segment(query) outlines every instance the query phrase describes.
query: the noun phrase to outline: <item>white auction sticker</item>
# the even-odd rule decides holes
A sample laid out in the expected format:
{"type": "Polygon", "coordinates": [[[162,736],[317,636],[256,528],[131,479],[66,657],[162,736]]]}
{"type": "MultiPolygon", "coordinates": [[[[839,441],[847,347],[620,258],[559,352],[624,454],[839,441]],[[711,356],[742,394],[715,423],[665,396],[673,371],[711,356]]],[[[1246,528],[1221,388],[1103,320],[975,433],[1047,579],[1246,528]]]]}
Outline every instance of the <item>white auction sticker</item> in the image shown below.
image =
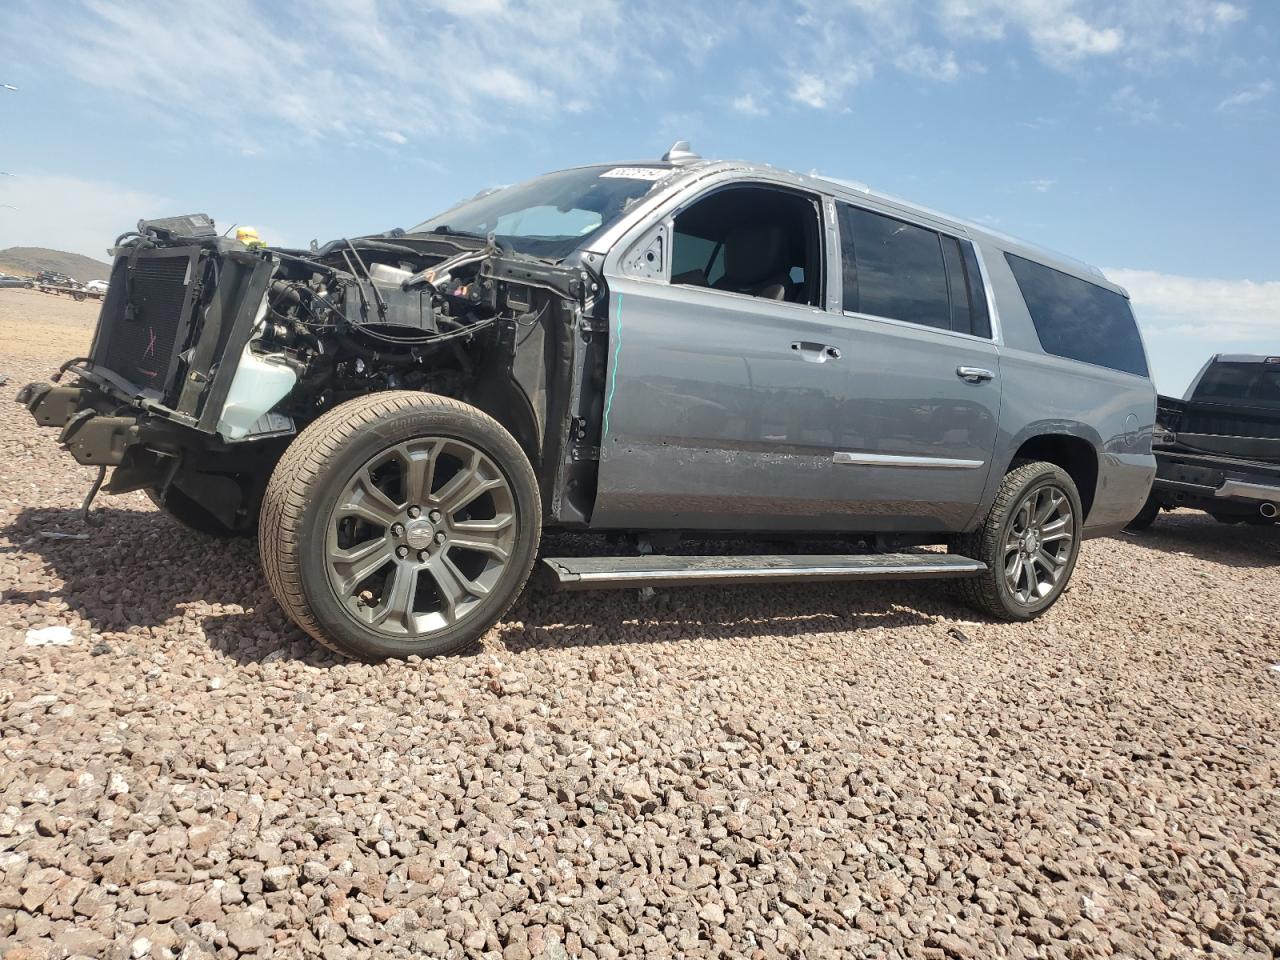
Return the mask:
{"type": "Polygon", "coordinates": [[[599,177],[606,178],[620,178],[646,180],[660,180],[671,171],[666,168],[642,167],[616,167],[602,173],[599,177]]]}

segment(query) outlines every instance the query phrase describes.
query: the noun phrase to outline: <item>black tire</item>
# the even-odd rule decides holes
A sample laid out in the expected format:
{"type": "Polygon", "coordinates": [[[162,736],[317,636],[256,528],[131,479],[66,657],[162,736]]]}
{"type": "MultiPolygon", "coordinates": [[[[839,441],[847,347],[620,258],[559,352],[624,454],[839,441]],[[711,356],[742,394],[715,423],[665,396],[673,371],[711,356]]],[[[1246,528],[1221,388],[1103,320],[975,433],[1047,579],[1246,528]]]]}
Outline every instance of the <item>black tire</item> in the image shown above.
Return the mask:
{"type": "Polygon", "coordinates": [[[1148,529],[1156,519],[1161,509],[1160,503],[1153,498],[1148,499],[1135,517],[1126,525],[1125,529],[1136,532],[1148,529]]]}
{"type": "Polygon", "coordinates": [[[471,405],[433,394],[393,390],[355,399],[333,408],[308,426],[290,445],[271,476],[264,495],[259,530],[261,560],[273,594],[291,618],[316,640],[340,654],[366,660],[450,654],[475,643],[510,607],[529,577],[541,534],[541,503],[535,474],[521,446],[501,424],[471,405]],[[452,474],[466,490],[484,472],[486,484],[497,486],[505,506],[489,520],[472,518],[473,499],[454,507],[445,491],[450,479],[433,488],[450,449],[465,449],[476,457],[452,474]],[[483,558],[484,574],[464,574],[455,549],[470,555],[463,526],[487,522],[503,529],[503,556],[483,558]],[[368,546],[375,570],[352,575],[338,588],[342,551],[357,555],[368,546]],[[418,474],[426,494],[411,493],[412,460],[400,452],[432,448],[418,474]],[[467,590],[464,610],[455,591],[448,602],[441,574],[467,590]],[[357,498],[360,504],[389,512],[373,523],[352,508],[357,498]],[[365,482],[395,487],[353,495],[365,482]],[[423,594],[437,602],[437,610],[418,610],[423,594]],[[483,576],[491,579],[480,593],[475,586],[483,576]],[[397,588],[405,579],[407,602],[397,588]]]}
{"type": "Polygon", "coordinates": [[[207,536],[220,539],[231,539],[253,535],[252,529],[239,530],[229,527],[201,505],[174,486],[170,486],[162,500],[159,490],[147,488],[144,492],[157,508],[182,526],[207,536]]]}
{"type": "Polygon", "coordinates": [[[72,294],[75,301],[84,301],[86,298],[86,294],[82,292],[77,291],[72,294]]]}
{"type": "MultiPolygon", "coordinates": [[[[982,575],[955,582],[962,599],[985,613],[1002,620],[1027,621],[1041,615],[1057,600],[1068,584],[1079,554],[1083,513],[1078,492],[1070,476],[1058,466],[1045,462],[1033,462],[1015,467],[1004,477],[992,507],[975,532],[960,536],[952,545],[952,552],[982,560],[989,567],[982,575]],[[1063,493],[1069,505],[1069,517],[1062,530],[1070,529],[1056,580],[1033,599],[1020,599],[1009,584],[1006,574],[1006,561],[1012,555],[1007,548],[1020,508],[1032,495],[1053,490],[1063,493]]],[[[1026,564],[1030,569],[1028,577],[1036,575],[1036,565],[1026,564]]]]}

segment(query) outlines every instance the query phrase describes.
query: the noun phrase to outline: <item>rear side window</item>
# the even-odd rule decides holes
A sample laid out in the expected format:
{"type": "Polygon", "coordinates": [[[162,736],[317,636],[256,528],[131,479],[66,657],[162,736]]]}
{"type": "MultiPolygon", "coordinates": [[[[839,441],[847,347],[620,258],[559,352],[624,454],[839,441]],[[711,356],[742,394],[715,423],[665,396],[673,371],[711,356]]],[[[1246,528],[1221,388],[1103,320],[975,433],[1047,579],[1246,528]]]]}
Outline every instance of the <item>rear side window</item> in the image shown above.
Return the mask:
{"type": "Polygon", "coordinates": [[[1148,377],[1148,369],[1139,333],[1128,301],[1125,297],[1097,285],[1007,252],[1006,258],[1018,284],[1044,350],[1050,354],[1148,377]]]}
{"type": "Polygon", "coordinates": [[[914,224],[840,203],[838,209],[841,236],[844,310],[936,328],[990,337],[990,324],[972,245],[914,224]]]}

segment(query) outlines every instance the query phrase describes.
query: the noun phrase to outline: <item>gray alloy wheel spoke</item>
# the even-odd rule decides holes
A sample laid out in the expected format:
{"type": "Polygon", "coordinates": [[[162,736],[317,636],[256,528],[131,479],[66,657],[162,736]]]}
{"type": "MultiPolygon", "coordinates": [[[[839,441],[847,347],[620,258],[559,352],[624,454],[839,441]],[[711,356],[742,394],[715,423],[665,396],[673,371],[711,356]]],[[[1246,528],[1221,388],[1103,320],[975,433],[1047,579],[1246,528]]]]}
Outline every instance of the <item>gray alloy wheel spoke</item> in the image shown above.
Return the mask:
{"type": "Polygon", "coordinates": [[[491,520],[466,521],[453,523],[449,544],[453,547],[473,550],[486,553],[505,561],[509,556],[515,533],[514,515],[510,514],[503,514],[491,520]]]}
{"type": "Polygon", "coordinates": [[[350,593],[363,581],[384,565],[395,558],[394,550],[385,535],[348,549],[342,549],[332,545],[329,550],[329,565],[342,580],[344,593],[350,593]]]}
{"type": "Polygon", "coordinates": [[[1039,501],[1034,516],[1035,524],[1042,525],[1051,516],[1065,499],[1058,495],[1052,490],[1045,490],[1039,501]]]}
{"type": "Polygon", "coordinates": [[[1004,569],[1005,584],[1010,594],[1020,603],[1031,604],[1051,595],[1058,586],[1071,558],[1074,547],[1074,519],[1069,498],[1065,492],[1054,484],[1039,487],[1026,495],[1013,512],[1005,542],[1004,569]]]}
{"type": "Polygon", "coordinates": [[[1042,527],[1041,543],[1046,543],[1064,540],[1070,541],[1072,537],[1071,529],[1072,521],[1072,515],[1068,512],[1059,519],[1047,524],[1042,527]]]}
{"type": "Polygon", "coordinates": [[[1006,567],[1006,577],[1014,593],[1018,594],[1019,588],[1018,586],[1022,579],[1025,565],[1023,557],[1019,554],[1015,554],[1012,560],[1006,567]]]}
{"type": "Polygon", "coordinates": [[[358,473],[344,494],[342,502],[338,507],[339,517],[357,516],[375,525],[390,526],[400,511],[400,505],[395,503],[375,485],[367,464],[358,473]]]}
{"type": "Polygon", "coordinates": [[[439,595],[444,605],[442,613],[446,621],[451,624],[458,619],[461,605],[476,595],[471,592],[468,584],[458,573],[453,564],[446,562],[446,554],[440,554],[428,565],[427,571],[434,581],[439,595]]]}
{"type": "Polygon", "coordinates": [[[1036,559],[1049,575],[1056,580],[1058,574],[1064,565],[1065,560],[1058,558],[1042,548],[1036,553],[1036,559]]]}
{"type": "Polygon", "coordinates": [[[408,633],[413,631],[413,609],[416,595],[418,572],[416,568],[409,564],[397,564],[393,569],[388,581],[384,586],[382,600],[371,621],[375,626],[389,621],[401,625],[408,633]]]}
{"type": "Polygon", "coordinates": [[[439,448],[438,444],[418,441],[399,445],[397,454],[405,469],[404,484],[405,505],[426,503],[430,495],[439,448]]]}
{"type": "Polygon", "coordinates": [[[439,490],[434,493],[431,499],[449,515],[455,514],[473,502],[484,493],[505,487],[505,481],[499,477],[495,478],[485,477],[481,470],[485,460],[479,451],[475,451],[469,462],[439,490]]]}

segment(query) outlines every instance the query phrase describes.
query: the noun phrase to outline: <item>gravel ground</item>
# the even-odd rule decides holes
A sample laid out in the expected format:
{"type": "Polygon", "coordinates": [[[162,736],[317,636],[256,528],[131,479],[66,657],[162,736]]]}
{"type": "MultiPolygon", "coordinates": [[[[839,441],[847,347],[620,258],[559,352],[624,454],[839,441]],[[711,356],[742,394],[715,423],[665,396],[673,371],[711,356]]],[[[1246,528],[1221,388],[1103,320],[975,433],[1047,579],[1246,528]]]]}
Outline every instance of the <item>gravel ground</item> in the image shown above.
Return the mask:
{"type": "Polygon", "coordinates": [[[500,958],[746,956],[1090,957],[1272,956],[1280,947],[1279,656],[1280,530],[1226,527],[1191,513],[1163,517],[1147,535],[1089,543],[1069,595],[1035,626],[976,621],[935,586],[897,585],[688,590],[645,602],[632,595],[527,595],[472,656],[374,666],[337,662],[288,624],[264,588],[252,543],[222,544],[180,531],[139,495],[103,500],[86,530],[74,512],[89,480],[11,400],[17,386],[85,346],[95,308],[21,291],[0,291],[0,372],[10,376],[0,400],[0,957],[447,956],[500,958]],[[29,646],[29,630],[69,626],[69,643],[29,646]]]}

